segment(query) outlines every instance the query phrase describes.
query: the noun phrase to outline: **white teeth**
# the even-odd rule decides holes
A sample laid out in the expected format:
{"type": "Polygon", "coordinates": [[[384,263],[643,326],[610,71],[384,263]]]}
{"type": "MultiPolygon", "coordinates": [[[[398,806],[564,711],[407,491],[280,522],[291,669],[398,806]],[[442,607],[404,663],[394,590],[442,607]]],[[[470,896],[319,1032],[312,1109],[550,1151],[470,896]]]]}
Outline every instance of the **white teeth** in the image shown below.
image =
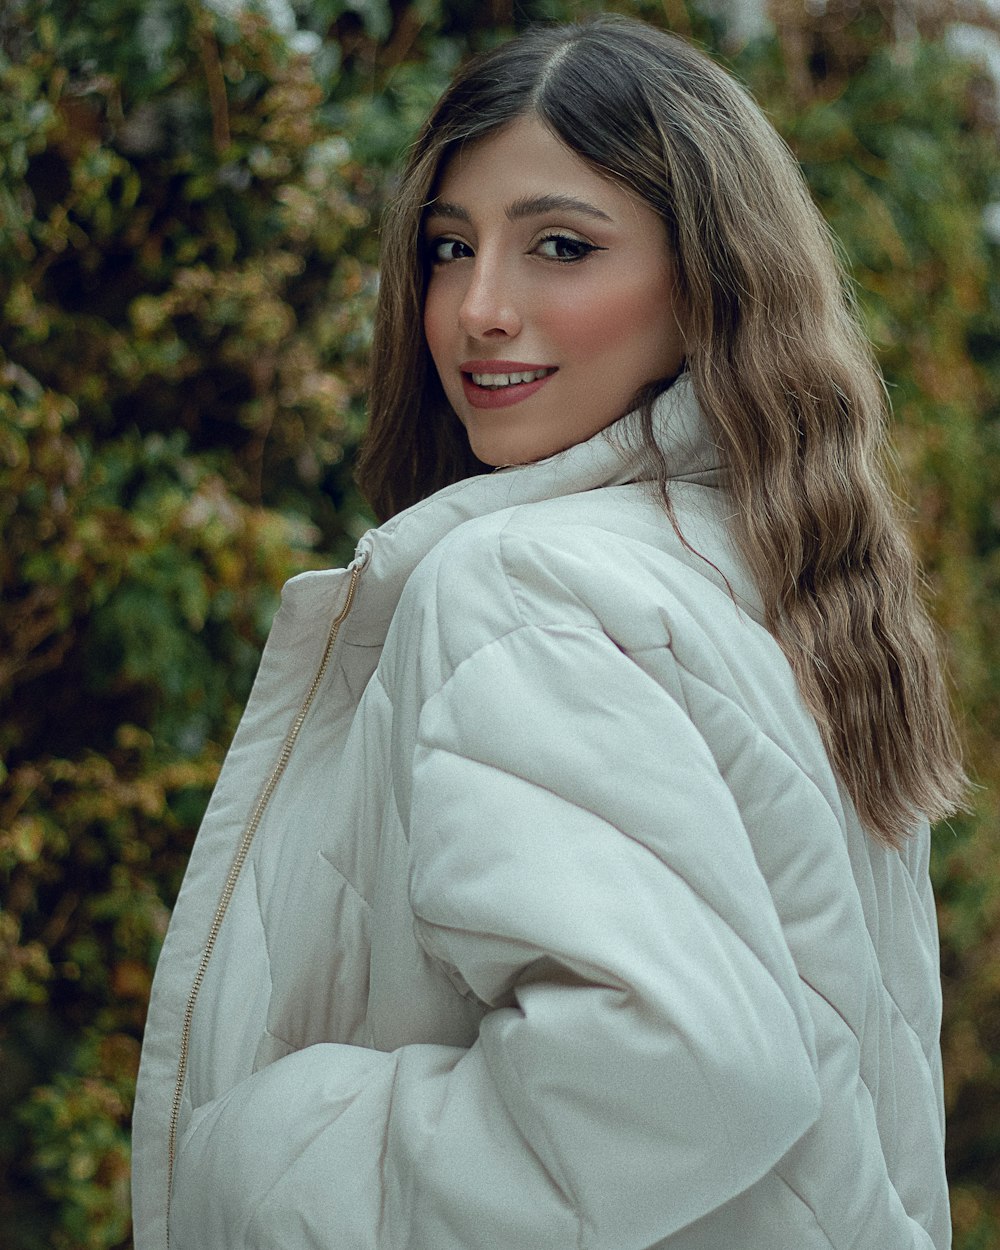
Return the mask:
{"type": "Polygon", "coordinates": [[[479,386],[497,388],[533,381],[548,375],[553,370],[546,368],[533,371],[497,374],[481,373],[475,373],[471,375],[475,384],[479,386]]]}

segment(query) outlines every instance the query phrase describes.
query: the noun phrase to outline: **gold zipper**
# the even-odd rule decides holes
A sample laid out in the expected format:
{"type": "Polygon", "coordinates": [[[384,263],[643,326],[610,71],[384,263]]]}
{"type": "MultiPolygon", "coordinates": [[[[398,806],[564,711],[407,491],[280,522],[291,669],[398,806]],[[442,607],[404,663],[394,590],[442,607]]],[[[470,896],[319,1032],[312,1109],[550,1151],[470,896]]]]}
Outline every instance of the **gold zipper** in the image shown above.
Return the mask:
{"type": "MultiPolygon", "coordinates": [[[[204,950],[187,1001],[183,1021],[178,1068],[171,1110],[168,1137],[168,1169],[167,1182],[168,1216],[176,1149],[178,1124],[188,1063],[191,1031],[195,1007],[219,933],[253,840],[271,798],[286,768],[300,731],[329,665],[330,658],[342,623],[351,609],[360,575],[366,561],[360,556],[351,574],[344,606],[332,621],[319,667],[296,717],[286,736],[277,760],[257,801],[244,831],[235,857],[229,871],[217,906],[204,950]]],[[[169,1218],[166,1243],[169,1248],[169,1218]]]]}

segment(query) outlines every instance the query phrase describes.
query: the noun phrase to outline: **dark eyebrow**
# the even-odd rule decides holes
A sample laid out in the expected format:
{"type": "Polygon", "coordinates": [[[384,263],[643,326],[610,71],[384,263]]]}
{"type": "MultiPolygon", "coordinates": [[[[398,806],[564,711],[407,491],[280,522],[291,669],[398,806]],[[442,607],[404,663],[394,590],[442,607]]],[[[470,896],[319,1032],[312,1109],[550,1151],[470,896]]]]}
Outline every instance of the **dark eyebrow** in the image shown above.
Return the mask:
{"type": "MultiPolygon", "coordinates": [[[[611,223],[612,218],[594,205],[572,196],[560,194],[548,194],[523,198],[515,201],[506,208],[506,215],[511,221],[562,211],[573,212],[611,223]]],[[[426,216],[449,218],[469,223],[471,219],[468,211],[459,204],[436,199],[427,206],[426,216]]]]}
{"type": "Polygon", "coordinates": [[[467,211],[456,203],[440,200],[434,200],[425,206],[425,218],[438,217],[449,218],[469,223],[471,219],[467,211]]]}
{"type": "Polygon", "coordinates": [[[509,219],[514,220],[541,215],[551,212],[568,211],[577,213],[607,222],[612,222],[612,218],[595,206],[585,201],[572,196],[561,194],[548,194],[532,197],[525,197],[516,201],[507,207],[506,212],[509,219]]]}

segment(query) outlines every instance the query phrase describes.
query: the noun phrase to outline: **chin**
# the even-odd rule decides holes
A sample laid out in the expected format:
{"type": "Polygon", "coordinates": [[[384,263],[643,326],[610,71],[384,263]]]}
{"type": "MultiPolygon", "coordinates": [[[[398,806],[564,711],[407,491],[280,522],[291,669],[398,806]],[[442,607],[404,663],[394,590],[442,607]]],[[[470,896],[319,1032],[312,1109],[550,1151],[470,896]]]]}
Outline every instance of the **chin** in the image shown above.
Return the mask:
{"type": "Polygon", "coordinates": [[[573,440],[557,441],[545,444],[527,443],[523,440],[496,438],[476,438],[470,434],[469,443],[474,456],[488,468],[497,468],[526,465],[543,460],[573,445],[573,440]]]}
{"type": "Polygon", "coordinates": [[[514,449],[499,449],[494,446],[478,446],[472,442],[471,448],[475,457],[488,469],[511,467],[526,465],[545,458],[551,452],[541,452],[537,454],[532,454],[514,449]]]}
{"type": "Polygon", "coordinates": [[[527,463],[530,458],[518,454],[517,448],[510,444],[505,445],[503,439],[476,437],[467,430],[470,448],[476,459],[488,469],[518,464],[527,463]]]}

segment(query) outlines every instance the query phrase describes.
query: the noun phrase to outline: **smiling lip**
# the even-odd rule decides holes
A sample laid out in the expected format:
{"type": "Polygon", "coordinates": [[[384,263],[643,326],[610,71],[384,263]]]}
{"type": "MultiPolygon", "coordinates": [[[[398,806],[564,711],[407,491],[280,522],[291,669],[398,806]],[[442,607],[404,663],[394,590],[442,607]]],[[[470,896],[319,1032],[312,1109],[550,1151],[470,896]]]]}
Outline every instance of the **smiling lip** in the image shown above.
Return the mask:
{"type": "Polygon", "coordinates": [[[471,406],[480,409],[490,409],[506,407],[519,403],[535,394],[556,372],[556,367],[506,360],[474,360],[461,363],[460,369],[464,393],[471,406]],[[473,380],[473,376],[489,376],[538,373],[542,370],[549,371],[532,380],[491,387],[479,385],[473,380]]]}

